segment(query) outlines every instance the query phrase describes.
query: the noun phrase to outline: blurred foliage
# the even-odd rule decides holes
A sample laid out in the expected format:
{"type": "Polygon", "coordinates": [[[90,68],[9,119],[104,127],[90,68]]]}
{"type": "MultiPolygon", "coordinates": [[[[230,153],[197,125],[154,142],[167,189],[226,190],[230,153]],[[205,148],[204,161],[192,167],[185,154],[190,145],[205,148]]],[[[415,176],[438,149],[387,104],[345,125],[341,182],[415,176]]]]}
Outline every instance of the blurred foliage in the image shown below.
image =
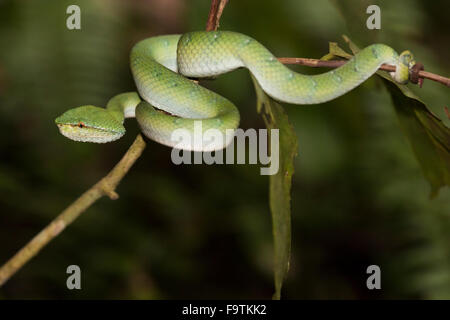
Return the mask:
{"type": "MultiPolygon", "coordinates": [[[[430,188],[400,127],[388,93],[375,76],[360,87],[329,103],[311,106],[285,106],[300,144],[292,187],[292,249],[291,266],[284,288],[284,298],[368,298],[450,298],[450,189],[444,187],[435,199],[429,201],[430,188]],[[366,267],[371,264],[380,265],[382,273],[382,290],[370,291],[366,288],[366,267]]],[[[144,153],[119,187],[120,200],[100,200],[0,289],[0,298],[152,298],[270,298],[273,292],[271,223],[268,200],[268,178],[259,174],[259,167],[254,165],[196,166],[175,166],[170,161],[170,149],[150,141],[144,153]],[[82,270],[82,291],[68,291],[65,286],[67,265],[78,264],[82,270]]],[[[193,0],[101,1],[2,0],[0,9],[0,263],[9,258],[67,205],[105,174],[119,159],[139,131],[134,120],[127,120],[127,135],[116,143],[101,145],[82,144],[69,141],[59,134],[52,120],[68,108],[84,104],[104,105],[112,95],[135,89],[128,64],[128,51],[137,40],[153,35],[205,29],[210,1],[193,0]],[[65,28],[66,9],[69,4],[78,4],[82,11],[82,31],[70,31],[65,28]]],[[[277,1],[230,1],[221,19],[221,28],[248,34],[262,42],[277,56],[320,57],[327,53],[328,41],[339,41],[345,32],[362,47],[375,42],[385,43],[400,51],[409,48],[429,71],[448,76],[450,44],[447,3],[415,0],[377,1],[284,0],[277,1]],[[366,6],[378,3],[382,10],[382,29],[368,31],[365,26],[366,6]]],[[[247,71],[239,70],[203,84],[235,102],[241,110],[241,128],[264,128],[264,123],[255,111],[255,94],[247,71]]],[[[449,90],[440,84],[426,80],[423,88],[408,86],[449,126],[443,108],[448,102],[449,90]]],[[[297,66],[292,68],[306,74],[326,71],[297,66]]]]}

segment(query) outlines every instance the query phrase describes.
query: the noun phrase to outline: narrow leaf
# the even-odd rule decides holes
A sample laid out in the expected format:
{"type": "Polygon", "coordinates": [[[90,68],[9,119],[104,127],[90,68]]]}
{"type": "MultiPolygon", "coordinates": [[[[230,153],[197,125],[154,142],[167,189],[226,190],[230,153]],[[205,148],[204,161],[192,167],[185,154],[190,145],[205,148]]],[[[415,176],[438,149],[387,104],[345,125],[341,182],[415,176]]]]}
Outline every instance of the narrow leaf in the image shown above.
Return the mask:
{"type": "Polygon", "coordinates": [[[280,299],[282,285],[289,268],[291,245],[291,212],[290,201],[291,181],[294,170],[294,159],[297,154],[298,144],[296,135],[291,124],[289,123],[287,115],[281,105],[265,94],[257,82],[252,76],[257,96],[257,107],[258,113],[262,114],[264,120],[270,136],[270,129],[279,129],[279,169],[277,173],[270,176],[269,197],[270,207],[272,219],[272,226],[274,242],[274,274],[275,292],[272,299],[280,299]]]}

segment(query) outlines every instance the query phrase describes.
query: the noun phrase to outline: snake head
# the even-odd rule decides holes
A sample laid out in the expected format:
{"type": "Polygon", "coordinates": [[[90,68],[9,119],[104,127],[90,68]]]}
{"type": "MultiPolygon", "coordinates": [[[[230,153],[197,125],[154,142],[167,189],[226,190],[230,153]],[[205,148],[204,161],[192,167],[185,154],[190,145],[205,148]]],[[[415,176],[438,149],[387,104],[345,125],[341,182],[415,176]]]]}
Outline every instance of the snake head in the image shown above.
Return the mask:
{"type": "Polygon", "coordinates": [[[62,114],[62,115],[54,120],[59,129],[60,133],[71,140],[85,142],[104,143],[114,141],[122,137],[125,133],[125,129],[122,123],[107,110],[103,108],[88,105],[71,109],[62,114]]]}

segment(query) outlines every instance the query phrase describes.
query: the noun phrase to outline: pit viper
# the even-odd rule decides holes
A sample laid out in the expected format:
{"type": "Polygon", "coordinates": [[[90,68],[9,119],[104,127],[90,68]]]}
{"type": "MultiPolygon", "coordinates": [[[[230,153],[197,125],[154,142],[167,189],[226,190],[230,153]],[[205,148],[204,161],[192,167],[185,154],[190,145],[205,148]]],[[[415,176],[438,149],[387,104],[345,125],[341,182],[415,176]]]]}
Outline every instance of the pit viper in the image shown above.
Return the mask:
{"type": "Polygon", "coordinates": [[[235,129],[239,126],[240,116],[236,107],[231,101],[196,83],[191,78],[211,78],[244,66],[249,70],[263,90],[271,97],[278,101],[294,104],[317,104],[332,100],[352,90],[376,72],[383,63],[395,65],[397,70],[390,75],[397,83],[407,83],[410,70],[415,63],[412,55],[408,50],[399,55],[395,50],[385,44],[373,44],[363,49],[345,64],[328,72],[316,75],[306,75],[294,72],[280,62],[272,53],[256,40],[243,34],[228,31],[198,32],[186,33],[182,35],[166,35],[147,38],[137,43],[132,49],[130,55],[130,64],[137,91],[118,94],[110,99],[105,108],[87,105],[68,110],[55,120],[61,134],[75,141],[104,143],[116,140],[125,134],[124,122],[125,118],[135,117],[142,131],[148,138],[165,145],[185,150],[200,151],[211,151],[223,149],[232,141],[235,129]],[[186,140],[181,143],[173,139],[172,133],[179,128],[194,135],[195,124],[200,122],[202,133],[210,129],[218,130],[225,138],[205,144],[197,139],[186,140]]]}

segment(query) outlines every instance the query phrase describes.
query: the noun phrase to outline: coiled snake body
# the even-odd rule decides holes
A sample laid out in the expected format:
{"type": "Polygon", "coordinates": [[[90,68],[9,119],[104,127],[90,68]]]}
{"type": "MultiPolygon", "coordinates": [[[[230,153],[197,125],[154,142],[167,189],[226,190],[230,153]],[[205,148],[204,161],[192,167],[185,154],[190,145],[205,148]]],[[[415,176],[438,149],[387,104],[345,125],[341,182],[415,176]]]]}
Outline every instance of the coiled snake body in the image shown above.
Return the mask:
{"type": "Polygon", "coordinates": [[[260,43],[248,36],[239,33],[224,31],[214,32],[193,32],[180,35],[172,35],[152,37],[139,42],[133,48],[130,55],[130,64],[138,93],[134,92],[123,93],[113,97],[108,103],[106,109],[88,105],[68,110],[55,121],[61,133],[68,138],[78,141],[103,143],[117,140],[125,134],[123,123],[126,117],[136,117],[142,131],[149,138],[165,145],[187,150],[202,151],[218,150],[227,146],[233,137],[233,129],[238,128],[240,116],[237,107],[227,99],[199,85],[187,78],[214,77],[241,67],[247,68],[268,95],[279,101],[296,104],[315,104],[325,102],[340,96],[356,87],[377,71],[381,64],[386,63],[396,65],[396,72],[391,74],[395,81],[405,84],[408,80],[409,70],[414,62],[411,52],[406,51],[399,55],[391,48],[383,44],[371,45],[362,50],[344,65],[334,70],[322,74],[309,76],[294,72],[282,64],[260,43]],[[175,129],[184,129],[193,134],[195,122],[201,120],[203,133],[209,129],[217,129],[224,135],[225,139],[204,145],[193,140],[181,145],[170,137],[175,129]]]}

